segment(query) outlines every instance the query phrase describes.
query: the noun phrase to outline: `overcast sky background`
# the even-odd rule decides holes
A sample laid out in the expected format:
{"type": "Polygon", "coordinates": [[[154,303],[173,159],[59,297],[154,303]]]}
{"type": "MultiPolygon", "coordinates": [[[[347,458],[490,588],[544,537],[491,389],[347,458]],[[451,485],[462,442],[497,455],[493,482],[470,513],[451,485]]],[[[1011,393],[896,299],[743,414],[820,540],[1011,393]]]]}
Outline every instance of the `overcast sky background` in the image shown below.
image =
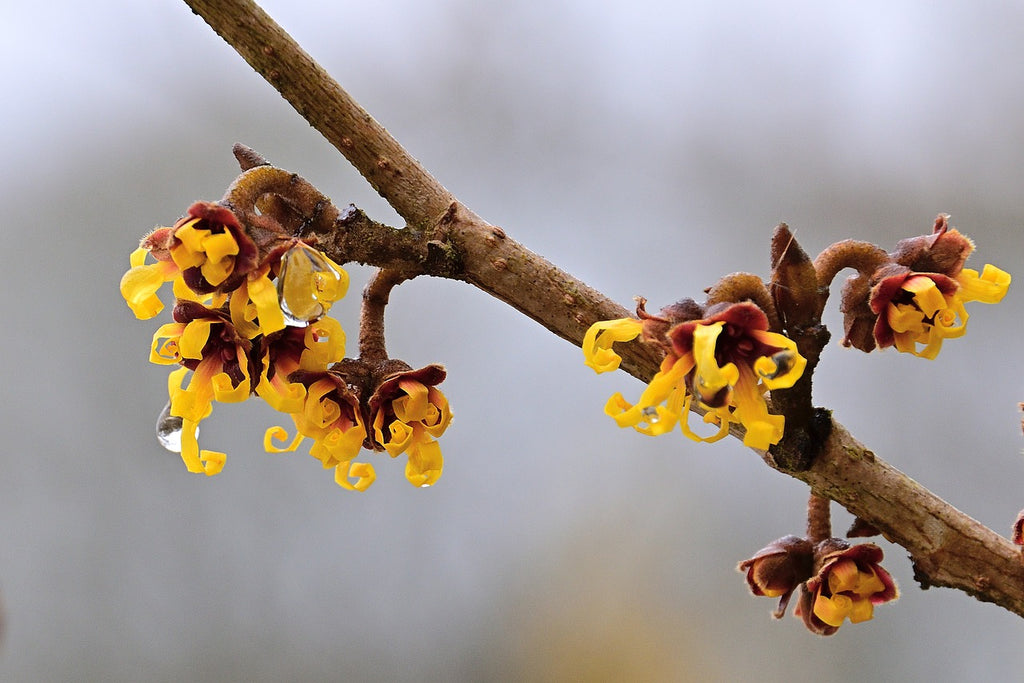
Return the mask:
{"type": "MultiPolygon", "coordinates": [[[[196,476],[154,442],[153,421],[166,399],[166,369],[147,364],[150,336],[168,316],[137,322],[116,291],[138,237],[156,225],[170,225],[195,199],[217,199],[238,172],[229,150],[239,140],[313,182],[340,204],[355,203],[382,221],[398,219],[338,154],[182,2],[18,3],[0,0],[5,97],[1,98],[3,330],[4,448],[0,483],[0,587],[7,623],[0,678],[11,681],[344,680],[729,680],[796,681],[1013,679],[1024,667],[1021,619],[949,589],[919,590],[903,549],[879,541],[904,596],[827,640],[810,635],[795,618],[771,622],[772,601],[750,597],[735,564],[779,536],[803,532],[804,485],[770,470],[737,442],[694,445],[677,433],[652,439],[616,427],[601,411],[608,394],[638,396],[643,386],[625,374],[594,376],[575,348],[504,305],[462,284],[424,278],[396,289],[388,313],[389,351],[414,365],[444,362],[455,420],[441,441],[447,467],[438,486],[420,491],[405,483],[402,462],[376,459],[378,481],[363,495],[341,490],[306,452],[274,456],[261,451],[263,429],[282,422],[263,404],[219,405],[203,426],[203,447],[228,451],[227,466],[215,479],[196,476]]],[[[593,2],[273,2],[263,6],[462,201],[533,249],[625,305],[641,294],[655,307],[701,291],[732,270],[767,274],[770,229],[785,220],[811,255],[840,238],[868,239],[890,249],[898,239],[927,231],[940,211],[978,244],[969,265],[1024,273],[1022,167],[1024,144],[1024,10],[1016,3],[593,2]]],[[[1024,500],[1024,463],[1017,402],[1024,399],[1024,360],[1018,350],[1024,301],[1017,282],[1000,306],[971,305],[968,337],[947,342],[936,362],[890,352],[867,355],[831,344],[815,377],[816,399],[886,460],[993,529],[1006,534],[1024,500]]],[[[334,309],[355,344],[357,296],[369,272],[351,265],[351,295],[334,309]]],[[[827,321],[840,337],[836,296],[827,321]]],[[[838,533],[850,520],[836,511],[838,533]]]]}

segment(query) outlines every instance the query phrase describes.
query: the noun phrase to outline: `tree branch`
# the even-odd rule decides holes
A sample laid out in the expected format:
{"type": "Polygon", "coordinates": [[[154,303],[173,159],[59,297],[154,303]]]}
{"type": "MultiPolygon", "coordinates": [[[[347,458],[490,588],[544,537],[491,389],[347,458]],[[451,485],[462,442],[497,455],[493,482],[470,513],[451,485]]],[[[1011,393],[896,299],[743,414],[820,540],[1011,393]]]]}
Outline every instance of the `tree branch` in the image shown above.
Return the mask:
{"type": "MultiPolygon", "coordinates": [[[[193,9],[350,161],[409,224],[401,231],[370,221],[356,210],[339,218],[337,231],[319,236],[325,251],[411,275],[427,273],[463,280],[504,301],[558,335],[578,345],[592,322],[628,316],[628,311],[507,236],[501,228],[490,225],[460,203],[410,155],[256,4],[248,0],[185,0],[193,9]]],[[[1017,548],[1007,539],[978,523],[878,458],[834,421],[828,439],[808,470],[792,471],[780,468],[768,454],[761,455],[769,465],[809,484],[815,493],[834,500],[908,550],[914,562],[915,577],[923,587],[940,586],[955,588],[1024,616],[1024,571],[1017,548]]],[[[642,343],[622,344],[623,369],[646,382],[658,370],[659,355],[642,343]]]]}

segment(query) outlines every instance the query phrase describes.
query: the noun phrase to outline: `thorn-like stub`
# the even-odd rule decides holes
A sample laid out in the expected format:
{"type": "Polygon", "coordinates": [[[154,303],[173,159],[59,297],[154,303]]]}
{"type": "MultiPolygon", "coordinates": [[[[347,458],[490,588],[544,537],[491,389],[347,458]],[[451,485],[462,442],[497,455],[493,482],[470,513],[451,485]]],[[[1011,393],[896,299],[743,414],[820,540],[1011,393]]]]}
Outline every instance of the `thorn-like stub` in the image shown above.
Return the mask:
{"type": "Polygon", "coordinates": [[[235,143],[232,148],[232,152],[239,164],[242,171],[246,171],[259,166],[266,166],[270,165],[269,161],[260,154],[251,148],[241,143],[235,143]]]}

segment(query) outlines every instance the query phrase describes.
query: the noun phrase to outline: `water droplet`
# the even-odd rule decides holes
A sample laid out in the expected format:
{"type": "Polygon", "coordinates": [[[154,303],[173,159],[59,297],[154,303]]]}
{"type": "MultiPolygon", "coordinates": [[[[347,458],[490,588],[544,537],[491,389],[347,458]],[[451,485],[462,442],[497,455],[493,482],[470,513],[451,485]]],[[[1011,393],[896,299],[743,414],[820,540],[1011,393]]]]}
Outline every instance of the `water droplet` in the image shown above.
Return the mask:
{"type": "Polygon", "coordinates": [[[653,424],[657,423],[661,419],[655,407],[653,406],[647,406],[641,411],[648,424],[653,424]]]}
{"type": "Polygon", "coordinates": [[[431,487],[431,484],[427,483],[424,483],[419,486],[421,488],[427,488],[431,487]]]}
{"type": "Polygon", "coordinates": [[[170,411],[171,405],[169,401],[160,413],[156,423],[156,434],[158,442],[167,450],[176,453],[180,453],[183,427],[183,421],[181,417],[171,415],[170,411]]]}
{"type": "Polygon", "coordinates": [[[322,317],[333,301],[330,293],[335,291],[342,276],[319,252],[305,244],[297,243],[282,256],[277,285],[278,298],[287,325],[298,327],[305,327],[312,321],[322,317]]]}

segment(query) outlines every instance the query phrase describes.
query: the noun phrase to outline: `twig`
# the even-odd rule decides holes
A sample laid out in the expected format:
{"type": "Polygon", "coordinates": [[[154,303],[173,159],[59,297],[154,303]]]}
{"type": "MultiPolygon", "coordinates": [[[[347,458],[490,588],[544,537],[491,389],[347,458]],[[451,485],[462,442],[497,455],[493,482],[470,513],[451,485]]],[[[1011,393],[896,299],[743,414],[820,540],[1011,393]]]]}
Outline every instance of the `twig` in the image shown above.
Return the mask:
{"type": "MultiPolygon", "coordinates": [[[[587,327],[595,321],[625,317],[629,312],[508,237],[499,227],[491,226],[463,206],[424,169],[257,5],[248,0],[185,0],[194,9],[356,167],[408,223],[412,232],[378,226],[411,241],[411,252],[388,251],[387,259],[367,253],[366,262],[394,268],[396,259],[422,271],[430,243],[455,255],[460,266],[448,276],[464,280],[508,303],[558,335],[578,345],[587,327]]],[[[962,513],[877,457],[836,422],[830,435],[809,470],[787,472],[879,529],[890,540],[906,548],[913,558],[916,577],[923,587],[940,586],[955,588],[1024,616],[1024,571],[1017,549],[1006,539],[962,513]]],[[[647,382],[657,370],[659,357],[642,344],[630,344],[621,349],[624,370],[647,382]]],[[[780,470],[769,456],[765,462],[780,470]]]]}

